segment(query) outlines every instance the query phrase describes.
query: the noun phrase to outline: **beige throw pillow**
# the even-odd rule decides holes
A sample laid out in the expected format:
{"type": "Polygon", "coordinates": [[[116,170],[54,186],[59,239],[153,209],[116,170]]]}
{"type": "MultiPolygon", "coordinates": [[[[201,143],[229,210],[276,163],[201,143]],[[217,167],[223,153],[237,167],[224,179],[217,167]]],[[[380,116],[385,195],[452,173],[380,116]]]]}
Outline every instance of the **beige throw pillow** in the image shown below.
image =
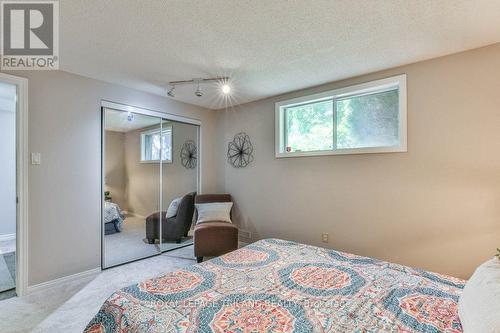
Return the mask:
{"type": "Polygon", "coordinates": [[[230,202],[217,202],[215,203],[211,203],[195,204],[197,211],[198,217],[197,224],[201,223],[218,221],[219,222],[225,222],[232,223],[230,216],[231,209],[234,203],[230,202]]]}

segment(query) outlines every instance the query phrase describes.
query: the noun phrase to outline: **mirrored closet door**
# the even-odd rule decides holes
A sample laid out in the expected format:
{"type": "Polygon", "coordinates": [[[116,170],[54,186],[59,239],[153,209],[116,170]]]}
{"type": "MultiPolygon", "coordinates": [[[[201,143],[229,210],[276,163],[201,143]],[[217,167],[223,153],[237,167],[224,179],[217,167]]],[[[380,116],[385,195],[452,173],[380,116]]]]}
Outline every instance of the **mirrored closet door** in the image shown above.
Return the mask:
{"type": "Polygon", "coordinates": [[[159,254],[165,251],[192,244],[191,230],[194,212],[194,199],[198,186],[198,171],[197,154],[199,126],[166,119],[163,115],[156,112],[134,108],[116,108],[102,107],[103,128],[102,139],[103,186],[102,219],[102,267],[107,268],[159,254]]]}
{"type": "Polygon", "coordinates": [[[167,159],[162,164],[162,205],[166,210],[166,215],[162,222],[162,232],[163,234],[161,246],[163,251],[169,250],[192,243],[192,232],[194,209],[194,198],[196,194],[198,185],[198,163],[197,159],[198,139],[198,126],[181,122],[164,120],[162,126],[166,136],[165,142],[167,159]]]}

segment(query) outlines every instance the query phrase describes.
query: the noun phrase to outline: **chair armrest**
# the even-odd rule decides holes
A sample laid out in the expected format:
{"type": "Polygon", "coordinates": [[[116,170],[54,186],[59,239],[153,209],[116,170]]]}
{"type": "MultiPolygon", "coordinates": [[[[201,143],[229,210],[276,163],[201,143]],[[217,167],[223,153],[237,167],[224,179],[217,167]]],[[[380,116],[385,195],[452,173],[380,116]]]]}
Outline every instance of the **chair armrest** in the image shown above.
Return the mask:
{"type": "Polygon", "coordinates": [[[222,254],[230,252],[238,248],[238,227],[231,223],[225,222],[205,222],[207,223],[198,224],[194,230],[194,251],[196,257],[211,256],[218,256],[222,254]]]}

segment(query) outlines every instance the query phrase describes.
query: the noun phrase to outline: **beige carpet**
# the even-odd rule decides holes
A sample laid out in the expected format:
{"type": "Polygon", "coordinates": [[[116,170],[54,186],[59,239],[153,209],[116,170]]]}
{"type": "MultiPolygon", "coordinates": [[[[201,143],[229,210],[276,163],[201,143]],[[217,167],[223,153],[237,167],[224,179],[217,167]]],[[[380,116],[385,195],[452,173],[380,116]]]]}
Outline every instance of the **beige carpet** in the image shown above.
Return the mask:
{"type": "MultiPolygon", "coordinates": [[[[160,252],[160,245],[158,244],[149,244],[145,238],[145,219],[140,217],[127,217],[124,221],[122,232],[109,235],[105,235],[105,267],[109,267],[157,254],[160,252]]],[[[192,244],[192,237],[183,238],[181,245],[174,242],[166,242],[162,243],[161,250],[165,251],[192,244]]]]}
{"type": "MultiPolygon", "coordinates": [[[[80,333],[97,312],[105,300],[116,290],[137,282],[163,274],[196,263],[194,256],[194,249],[192,245],[167,252],[161,255],[128,264],[105,270],[94,276],[62,284],[47,290],[42,291],[23,297],[14,297],[0,302],[0,333],[24,333],[28,332],[41,333],[49,332],[80,333]]],[[[240,246],[247,245],[240,242],[240,246]]]]}
{"type": "Polygon", "coordinates": [[[97,312],[104,301],[109,296],[116,290],[134,283],[150,278],[196,263],[194,259],[193,246],[188,247],[165,253],[161,255],[113,268],[103,271],[95,276],[72,282],[66,283],[48,290],[39,292],[25,297],[16,297],[0,302],[0,333],[48,332],[81,333],[86,325],[97,312]]]}

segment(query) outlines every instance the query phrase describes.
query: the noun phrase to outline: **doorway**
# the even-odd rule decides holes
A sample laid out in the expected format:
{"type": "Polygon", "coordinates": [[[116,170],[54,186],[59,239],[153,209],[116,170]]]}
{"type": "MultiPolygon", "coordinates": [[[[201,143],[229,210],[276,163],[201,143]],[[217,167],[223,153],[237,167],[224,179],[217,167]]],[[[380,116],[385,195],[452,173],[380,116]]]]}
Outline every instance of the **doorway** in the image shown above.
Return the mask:
{"type": "Polygon", "coordinates": [[[16,85],[0,81],[0,143],[0,155],[3,161],[0,165],[0,199],[0,292],[3,292],[15,289],[16,271],[15,263],[16,253],[16,146],[16,105],[17,89],[16,85]]]}
{"type": "Polygon", "coordinates": [[[194,216],[194,198],[199,188],[199,175],[198,154],[200,125],[199,121],[144,109],[103,101],[102,114],[102,211],[101,217],[102,235],[102,267],[107,268],[146,258],[193,243],[191,230],[194,216]]]}
{"type": "Polygon", "coordinates": [[[26,79],[0,73],[0,155],[2,159],[0,166],[0,217],[0,300],[17,295],[23,295],[26,288],[26,282],[24,274],[27,262],[23,256],[27,253],[24,250],[27,245],[25,239],[24,222],[26,214],[27,194],[27,160],[26,156],[27,150],[27,104],[25,100],[27,93],[27,83],[26,79]]]}

